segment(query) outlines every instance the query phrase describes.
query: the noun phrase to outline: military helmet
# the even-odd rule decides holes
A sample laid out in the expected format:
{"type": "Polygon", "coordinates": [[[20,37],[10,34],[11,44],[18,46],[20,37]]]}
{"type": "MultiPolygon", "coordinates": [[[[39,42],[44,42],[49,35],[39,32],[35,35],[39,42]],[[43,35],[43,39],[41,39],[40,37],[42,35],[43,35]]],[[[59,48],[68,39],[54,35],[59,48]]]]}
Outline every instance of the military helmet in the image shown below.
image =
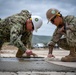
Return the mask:
{"type": "Polygon", "coordinates": [[[46,16],[49,22],[59,11],[59,10],[52,8],[50,9],[46,12],[46,16]]]}
{"type": "Polygon", "coordinates": [[[41,17],[39,16],[31,16],[34,27],[34,29],[37,33],[37,29],[39,29],[42,25],[43,21],[41,17]]]}

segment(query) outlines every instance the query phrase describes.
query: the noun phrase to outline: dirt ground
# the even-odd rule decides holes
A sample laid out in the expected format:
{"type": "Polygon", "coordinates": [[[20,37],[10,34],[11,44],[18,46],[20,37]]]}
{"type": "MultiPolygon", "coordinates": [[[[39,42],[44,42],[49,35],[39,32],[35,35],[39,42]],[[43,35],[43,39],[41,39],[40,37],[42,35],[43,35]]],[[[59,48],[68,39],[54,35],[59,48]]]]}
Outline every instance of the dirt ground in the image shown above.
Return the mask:
{"type": "MultiPolygon", "coordinates": [[[[15,56],[17,52],[18,48],[14,47],[16,46],[6,45],[7,44],[3,45],[2,50],[0,52],[0,57],[15,57],[15,56]]],[[[45,51],[49,52],[48,51],[48,49],[46,48],[37,48],[33,49],[30,49],[39,56],[41,57],[42,55],[42,57],[46,55],[46,52],[45,51]]],[[[49,53],[47,53],[47,54],[48,54],[49,53]]]]}
{"type": "MultiPolygon", "coordinates": [[[[0,51],[0,57],[15,57],[16,53],[17,53],[18,48],[15,47],[15,46],[11,46],[11,45],[5,44],[3,45],[2,50],[0,51]]],[[[38,55],[38,57],[47,57],[47,54],[48,54],[48,48],[35,48],[35,49],[32,49],[32,51],[38,55]]],[[[68,55],[69,51],[64,50],[60,48],[58,50],[57,48],[54,49],[53,53],[57,57],[61,58],[62,56],[64,56],[64,55],[68,55]],[[62,53],[65,52],[65,54],[62,53]],[[61,57],[60,56],[61,56],[61,57]]]]}

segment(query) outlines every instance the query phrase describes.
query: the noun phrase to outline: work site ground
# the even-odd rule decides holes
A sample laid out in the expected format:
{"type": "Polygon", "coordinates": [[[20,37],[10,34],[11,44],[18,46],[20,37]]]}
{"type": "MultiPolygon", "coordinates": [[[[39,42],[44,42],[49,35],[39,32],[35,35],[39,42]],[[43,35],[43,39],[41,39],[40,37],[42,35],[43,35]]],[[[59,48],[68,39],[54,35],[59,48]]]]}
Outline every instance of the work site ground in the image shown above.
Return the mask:
{"type": "Polygon", "coordinates": [[[36,58],[32,58],[31,61],[29,57],[28,59],[24,58],[19,60],[24,60],[24,62],[18,61],[15,56],[18,49],[17,48],[13,46],[9,46],[5,45],[6,46],[3,46],[1,51],[0,52],[0,67],[1,65],[0,70],[0,75],[76,75],[76,62],[61,62],[60,59],[65,56],[69,54],[69,51],[61,49],[62,48],[54,48],[54,50],[53,54],[55,55],[56,59],[57,60],[45,60],[47,56],[48,52],[48,48],[36,48],[31,50],[39,56],[36,58]],[[27,68],[27,64],[28,65],[32,65],[30,66],[28,66],[30,68],[27,68]],[[24,66],[23,64],[24,64],[25,64],[24,66]],[[35,67],[34,65],[35,63],[35,67]],[[22,68],[22,64],[23,66],[22,68]],[[36,67],[36,71],[35,69],[36,67]],[[9,65],[11,66],[8,66],[9,65]]]}

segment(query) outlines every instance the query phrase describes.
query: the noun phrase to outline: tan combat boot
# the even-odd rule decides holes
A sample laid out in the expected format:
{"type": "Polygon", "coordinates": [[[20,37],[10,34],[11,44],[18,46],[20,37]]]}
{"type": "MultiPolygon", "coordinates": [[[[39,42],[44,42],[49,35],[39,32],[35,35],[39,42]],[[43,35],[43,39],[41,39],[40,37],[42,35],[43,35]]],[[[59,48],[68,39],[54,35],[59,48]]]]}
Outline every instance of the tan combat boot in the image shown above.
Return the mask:
{"type": "Polygon", "coordinates": [[[70,50],[70,54],[67,56],[61,58],[61,61],[66,62],[76,62],[76,52],[75,48],[71,48],[70,50]]]}

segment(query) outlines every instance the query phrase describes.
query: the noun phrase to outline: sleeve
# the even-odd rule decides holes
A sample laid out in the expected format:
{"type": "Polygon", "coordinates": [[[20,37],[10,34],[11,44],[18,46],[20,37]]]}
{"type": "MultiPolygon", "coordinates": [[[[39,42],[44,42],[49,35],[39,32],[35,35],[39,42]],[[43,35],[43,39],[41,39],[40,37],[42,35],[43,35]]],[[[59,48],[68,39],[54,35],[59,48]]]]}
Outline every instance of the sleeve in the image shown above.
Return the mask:
{"type": "Polygon", "coordinates": [[[49,44],[54,46],[59,40],[62,36],[62,34],[58,33],[56,32],[58,32],[58,28],[57,27],[54,33],[50,42],[51,43],[49,44]]]}
{"type": "Polygon", "coordinates": [[[10,35],[10,44],[12,44],[21,50],[25,51],[26,49],[26,48],[21,40],[21,35],[22,37],[21,32],[22,26],[18,24],[19,25],[15,25],[11,28],[10,35]]]}

